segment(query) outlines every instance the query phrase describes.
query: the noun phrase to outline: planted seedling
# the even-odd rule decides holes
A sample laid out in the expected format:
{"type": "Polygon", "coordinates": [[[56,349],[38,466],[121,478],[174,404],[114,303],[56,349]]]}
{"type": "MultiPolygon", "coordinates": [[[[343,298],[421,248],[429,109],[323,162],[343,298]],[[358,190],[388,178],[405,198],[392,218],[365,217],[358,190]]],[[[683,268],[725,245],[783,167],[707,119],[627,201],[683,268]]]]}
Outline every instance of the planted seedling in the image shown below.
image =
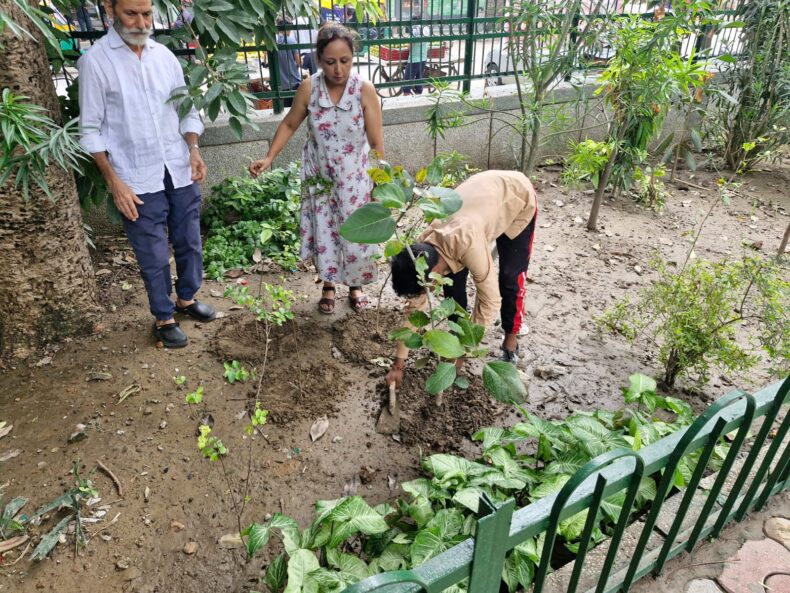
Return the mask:
{"type": "Polygon", "coordinates": [[[185,400],[187,404],[192,404],[196,405],[201,403],[203,399],[204,388],[201,384],[194,392],[189,393],[185,396],[185,400]]]}

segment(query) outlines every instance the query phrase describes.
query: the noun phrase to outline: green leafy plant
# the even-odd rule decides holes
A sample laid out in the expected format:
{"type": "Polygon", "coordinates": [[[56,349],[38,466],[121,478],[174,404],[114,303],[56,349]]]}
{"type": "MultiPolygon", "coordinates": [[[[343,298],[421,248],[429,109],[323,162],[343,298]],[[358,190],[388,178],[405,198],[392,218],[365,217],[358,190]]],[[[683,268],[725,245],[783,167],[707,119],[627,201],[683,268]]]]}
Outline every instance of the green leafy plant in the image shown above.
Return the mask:
{"type": "Polygon", "coordinates": [[[589,139],[579,142],[570,141],[570,152],[565,158],[565,164],[561,178],[565,184],[573,186],[583,182],[591,182],[594,187],[598,187],[600,175],[604,169],[611,153],[611,143],[601,142],[589,139]]]}
{"type": "Polygon", "coordinates": [[[247,286],[230,285],[225,289],[224,296],[245,307],[253,313],[258,321],[262,321],[268,324],[279,326],[294,318],[292,310],[295,299],[293,291],[286,289],[282,286],[262,282],[262,290],[266,293],[266,297],[251,295],[247,286]]]}
{"type": "Polygon", "coordinates": [[[223,363],[224,367],[224,378],[231,384],[238,382],[246,382],[250,377],[250,372],[242,366],[240,362],[236,360],[223,363]]]}
{"type": "Polygon", "coordinates": [[[711,366],[718,366],[730,372],[744,371],[754,365],[759,358],[754,351],[762,348],[778,371],[790,368],[790,290],[785,271],[775,261],[751,257],[739,260],[716,262],[695,260],[679,271],[663,260],[657,258],[652,264],[658,278],[635,299],[625,298],[606,311],[598,320],[600,327],[619,333],[632,342],[644,337],[657,350],[658,358],[664,366],[664,383],[672,387],[679,375],[692,375],[700,384],[708,381],[711,366]],[[748,333],[746,338],[735,330],[739,327],[748,333]]]}
{"type": "Polygon", "coordinates": [[[185,399],[186,403],[195,405],[199,404],[203,401],[204,387],[201,385],[193,392],[186,394],[185,399]]]}
{"type": "MultiPolygon", "coordinates": [[[[425,282],[427,264],[423,258],[415,258],[409,246],[418,229],[426,223],[449,216],[461,207],[461,198],[454,190],[439,186],[444,177],[441,160],[436,158],[413,178],[401,167],[393,167],[384,160],[369,172],[376,185],[372,193],[372,201],[356,210],[340,228],[341,235],[347,240],[360,243],[385,243],[384,253],[387,258],[406,250],[415,264],[418,282],[426,289],[428,312],[416,311],[408,318],[409,326],[396,329],[389,334],[390,340],[403,342],[411,349],[426,349],[436,362],[433,373],[426,382],[426,391],[437,396],[437,403],[442,403],[441,394],[455,383],[457,378],[456,366],[451,361],[464,357],[481,357],[487,355],[487,349],[479,347],[485,328],[470,322],[468,313],[453,300],[440,297],[441,287],[452,281],[434,273],[430,273],[430,282],[425,282]]],[[[522,402],[526,397],[526,390],[514,366],[506,363],[486,362],[483,369],[484,384],[489,393],[502,401],[522,402]]]]}
{"type": "MultiPolygon", "coordinates": [[[[481,444],[482,454],[475,460],[448,454],[434,454],[420,460],[424,476],[400,484],[406,495],[391,502],[371,506],[359,496],[316,502],[313,520],[304,530],[290,517],[277,513],[266,523],[252,523],[243,532],[250,558],[276,537],[284,549],[268,566],[263,580],[272,593],[285,591],[331,593],[379,572],[410,569],[474,535],[481,497],[498,503],[513,497],[520,506],[557,492],[579,468],[592,458],[619,447],[639,449],[691,423],[693,416],[690,406],[682,401],[655,393],[655,380],[639,374],[629,377],[629,387],[623,389],[625,404],[619,411],[579,412],[562,421],[546,421],[522,410],[525,420],[509,428],[483,428],[472,437],[481,444]]],[[[526,541],[509,554],[501,578],[511,593],[529,588],[540,560],[543,536],[526,541]]],[[[655,475],[641,481],[633,509],[624,509],[625,491],[604,499],[591,537],[596,543],[610,533],[621,512],[638,512],[656,496],[655,475]]],[[[558,532],[560,539],[571,552],[576,552],[588,511],[583,511],[561,522],[558,532]]],[[[675,475],[676,487],[683,488],[695,468],[699,456],[685,456],[675,475]]],[[[721,463],[728,450],[720,445],[714,450],[712,468],[721,463]]],[[[468,582],[463,582],[452,591],[464,593],[468,582]]]]}
{"type": "Polygon", "coordinates": [[[215,461],[228,453],[227,449],[219,438],[211,434],[212,430],[210,426],[202,424],[199,427],[199,435],[197,438],[197,446],[203,456],[211,461],[215,461]]]}
{"type": "Polygon", "coordinates": [[[439,184],[443,187],[453,188],[461,183],[471,175],[480,170],[470,165],[469,158],[454,150],[449,152],[442,152],[436,155],[438,163],[442,170],[443,176],[439,184]]]}
{"type": "Polygon", "coordinates": [[[298,224],[298,214],[300,206],[301,183],[298,163],[293,163],[287,168],[267,171],[256,179],[245,177],[230,177],[212,188],[212,195],[202,215],[203,223],[208,227],[208,235],[204,245],[204,259],[207,277],[219,279],[230,269],[248,269],[265,258],[269,258],[275,263],[287,270],[292,270],[298,262],[300,240],[298,224]]]}
{"type": "Polygon", "coordinates": [[[255,407],[250,416],[250,422],[245,427],[245,432],[248,436],[252,436],[257,428],[266,424],[268,417],[268,411],[261,408],[260,402],[255,402],[255,407]]]}
{"type": "Polygon", "coordinates": [[[664,208],[666,203],[666,199],[669,195],[664,184],[661,180],[666,174],[666,170],[661,164],[654,167],[647,165],[643,167],[637,167],[634,172],[634,180],[635,184],[632,191],[637,202],[644,204],[653,209],[657,212],[661,212],[664,208]]]}
{"type": "Polygon", "coordinates": [[[54,199],[46,179],[46,171],[52,164],[70,172],[81,172],[82,163],[90,157],[78,142],[77,119],[72,119],[63,126],[59,125],[48,116],[46,109],[29,101],[28,97],[15,95],[9,88],[4,88],[0,97],[0,173],[0,187],[10,182],[14,189],[20,189],[23,197],[29,200],[31,183],[35,185],[47,195],[50,199],[54,199]]]}
{"type": "Polygon", "coordinates": [[[187,378],[185,375],[175,375],[177,376],[173,376],[173,380],[176,386],[182,386],[186,384],[187,378]]]}

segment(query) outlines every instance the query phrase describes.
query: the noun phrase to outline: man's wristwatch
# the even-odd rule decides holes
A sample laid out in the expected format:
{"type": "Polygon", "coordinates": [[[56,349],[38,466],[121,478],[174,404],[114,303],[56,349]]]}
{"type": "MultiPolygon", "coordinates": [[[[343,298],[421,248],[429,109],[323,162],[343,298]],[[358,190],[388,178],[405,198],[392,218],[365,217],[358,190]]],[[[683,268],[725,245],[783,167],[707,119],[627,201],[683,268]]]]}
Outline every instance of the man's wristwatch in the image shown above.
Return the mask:
{"type": "Polygon", "coordinates": [[[199,147],[200,146],[196,143],[192,143],[194,144],[189,144],[188,147],[189,152],[190,152],[194,149],[198,149],[199,147]]]}

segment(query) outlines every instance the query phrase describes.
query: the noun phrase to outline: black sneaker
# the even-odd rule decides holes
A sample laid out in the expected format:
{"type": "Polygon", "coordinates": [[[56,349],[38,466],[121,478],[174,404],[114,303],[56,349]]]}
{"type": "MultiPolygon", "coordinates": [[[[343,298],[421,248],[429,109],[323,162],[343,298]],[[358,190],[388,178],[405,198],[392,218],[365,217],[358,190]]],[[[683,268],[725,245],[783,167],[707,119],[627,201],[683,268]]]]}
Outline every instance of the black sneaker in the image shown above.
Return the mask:
{"type": "Polygon", "coordinates": [[[176,311],[179,313],[185,314],[201,322],[210,322],[216,318],[216,312],[212,306],[200,302],[196,300],[195,302],[185,307],[180,307],[176,306],[176,311]]]}
{"type": "Polygon", "coordinates": [[[507,350],[502,346],[502,353],[498,359],[502,361],[508,362],[514,365],[517,365],[519,361],[518,348],[514,351],[507,350]]]}
{"type": "Polygon", "coordinates": [[[180,348],[185,347],[188,343],[188,338],[176,321],[175,322],[159,326],[154,323],[153,333],[157,341],[162,343],[166,348],[180,348]]]}

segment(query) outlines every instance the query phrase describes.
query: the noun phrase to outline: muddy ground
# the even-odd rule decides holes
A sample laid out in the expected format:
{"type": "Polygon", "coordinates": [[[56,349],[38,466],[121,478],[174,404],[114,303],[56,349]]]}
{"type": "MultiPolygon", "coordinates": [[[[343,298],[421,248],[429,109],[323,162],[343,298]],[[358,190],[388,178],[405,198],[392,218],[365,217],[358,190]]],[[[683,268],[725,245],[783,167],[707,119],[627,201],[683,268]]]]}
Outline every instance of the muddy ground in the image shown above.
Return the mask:
{"type": "MultiPolygon", "coordinates": [[[[92,537],[86,548],[75,552],[71,538],[44,561],[28,562],[31,547],[21,546],[1,557],[0,592],[56,591],[60,593],[105,591],[214,593],[264,589],[256,583],[269,556],[268,550],[246,564],[241,551],[218,540],[239,529],[233,503],[247,497],[242,525],[280,510],[307,524],[313,502],[357,491],[374,504],[398,495],[397,483],[419,475],[419,456],[438,451],[476,452],[469,436],[479,427],[514,422],[517,412],[488,398],[476,376],[469,391],[447,393],[444,408],[437,411],[421,387],[425,374],[410,372],[401,395],[403,414],[400,433],[393,438],[373,430],[385,394],[379,358],[391,356],[391,347],[379,336],[398,324],[400,303],[386,287],[379,310],[353,316],[341,289],[336,314],[326,318],[315,311],[318,290],[308,269],[287,277],[287,284],[300,295],[295,322],[272,333],[259,395],[264,408],[270,411],[269,423],[251,439],[242,432],[257,382],[229,384],[222,378],[224,361],[235,359],[262,368],[264,341],[251,315],[221,297],[224,284],[208,281],[200,296],[223,312],[225,317],[207,325],[182,321],[192,343],[184,350],[155,349],[143,289],[124,238],[97,237],[96,263],[106,311],[94,335],[53,346],[27,365],[9,366],[0,375],[0,419],[14,427],[0,442],[0,490],[6,502],[15,495],[28,498],[28,512],[56,497],[74,484],[68,469],[77,458],[91,471],[101,460],[121,481],[124,495],[102,470],[91,476],[102,500],[93,506],[101,517],[87,528],[92,537]],[[201,419],[210,417],[230,453],[222,464],[201,459],[194,433],[201,419]],[[310,424],[325,414],[330,426],[316,443],[309,438],[310,424]],[[188,406],[183,396],[203,385],[203,405],[188,406]],[[141,388],[118,404],[119,393],[133,384],[141,388]],[[69,436],[81,429],[86,438],[70,443],[69,436]],[[186,375],[186,386],[178,387],[172,378],[186,375]]],[[[621,389],[632,372],[659,373],[657,362],[643,347],[631,347],[620,338],[598,334],[592,319],[618,298],[650,283],[649,261],[654,253],[681,262],[715,192],[675,186],[661,216],[624,198],[604,202],[598,233],[588,233],[584,226],[591,195],[559,186],[557,170],[542,170],[538,182],[540,210],[528,291],[527,329],[520,341],[527,354],[521,365],[531,395],[525,409],[544,418],[562,418],[575,409],[617,408],[621,389]]],[[[694,251],[698,257],[719,258],[776,249],[790,214],[790,170],[778,168],[749,175],[730,205],[715,208],[694,251]]],[[[704,390],[677,392],[699,408],[736,386],[750,389],[774,380],[763,363],[743,377],[726,377],[716,373],[704,390]]],[[[715,176],[699,173],[691,183],[713,189],[715,176]]],[[[495,353],[502,336],[494,327],[484,341],[495,353]]],[[[51,516],[34,533],[34,546],[42,529],[56,524],[51,516]]],[[[243,276],[254,290],[257,276],[243,276]]]]}

